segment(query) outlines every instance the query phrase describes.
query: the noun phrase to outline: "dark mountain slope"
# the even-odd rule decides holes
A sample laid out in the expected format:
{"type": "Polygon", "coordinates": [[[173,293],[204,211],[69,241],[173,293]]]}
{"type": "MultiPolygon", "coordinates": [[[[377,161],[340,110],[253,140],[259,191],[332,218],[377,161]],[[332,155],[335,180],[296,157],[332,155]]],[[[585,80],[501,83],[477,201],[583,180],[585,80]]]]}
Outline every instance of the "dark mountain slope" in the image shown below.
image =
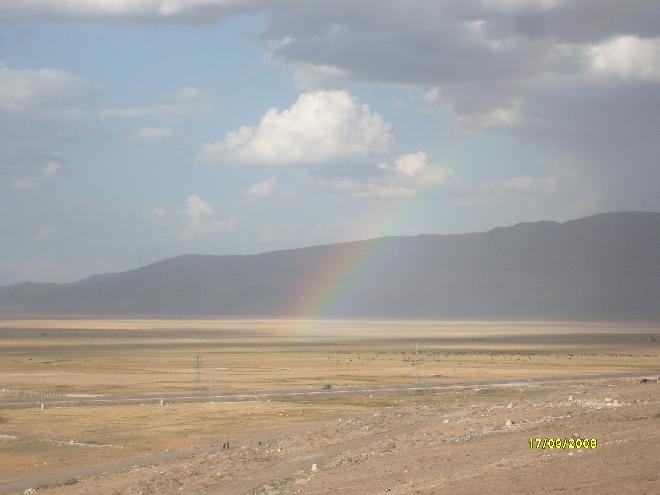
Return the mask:
{"type": "Polygon", "coordinates": [[[560,224],[553,222],[526,223],[476,234],[394,237],[241,256],[183,255],[122,273],[98,275],[69,284],[21,284],[0,288],[0,313],[192,316],[298,316],[325,317],[552,319],[623,320],[660,320],[660,213],[631,212],[602,214],[560,224]]]}

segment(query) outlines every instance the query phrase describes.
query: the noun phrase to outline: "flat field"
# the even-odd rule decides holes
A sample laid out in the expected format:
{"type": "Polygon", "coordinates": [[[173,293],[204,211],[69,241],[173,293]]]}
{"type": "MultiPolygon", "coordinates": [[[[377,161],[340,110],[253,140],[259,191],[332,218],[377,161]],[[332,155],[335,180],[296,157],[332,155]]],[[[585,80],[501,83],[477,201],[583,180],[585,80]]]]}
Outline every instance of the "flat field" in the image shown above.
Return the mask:
{"type": "Polygon", "coordinates": [[[221,320],[162,320],[43,319],[39,320],[0,320],[0,388],[26,393],[53,392],[64,394],[148,394],[192,392],[199,389],[221,391],[316,387],[322,384],[349,385],[407,383],[448,383],[459,381],[609,373],[657,369],[659,365],[660,329],[657,325],[633,324],[530,323],[510,322],[221,320]],[[196,367],[196,356],[200,356],[200,366],[196,367]]]}
{"type": "Polygon", "coordinates": [[[0,493],[22,492],[29,487],[44,493],[335,493],[444,493],[451,485],[453,493],[547,493],[548,487],[610,493],[655,493],[660,491],[657,463],[660,453],[660,386],[656,382],[639,384],[640,376],[655,376],[660,369],[660,325],[648,323],[568,323],[520,322],[85,319],[0,319],[0,493]],[[528,436],[568,436],[575,434],[598,438],[598,449],[529,449],[528,436]],[[103,403],[85,402],[86,397],[126,399],[103,403]],[[332,391],[319,393],[323,384],[332,384],[332,391]],[[234,400],[225,394],[248,392],[234,400]],[[165,396],[164,406],[152,398],[165,396]],[[565,476],[574,469],[576,478],[565,476]]]}

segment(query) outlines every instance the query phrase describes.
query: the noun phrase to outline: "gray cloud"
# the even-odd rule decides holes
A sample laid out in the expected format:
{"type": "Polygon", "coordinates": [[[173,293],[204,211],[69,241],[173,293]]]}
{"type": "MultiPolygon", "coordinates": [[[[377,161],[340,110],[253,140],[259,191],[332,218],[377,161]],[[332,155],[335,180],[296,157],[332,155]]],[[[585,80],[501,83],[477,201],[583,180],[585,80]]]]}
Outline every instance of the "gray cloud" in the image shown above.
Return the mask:
{"type": "Polygon", "coordinates": [[[660,168],[657,162],[660,148],[657,132],[660,127],[660,2],[644,1],[483,0],[478,2],[360,2],[306,3],[294,9],[277,9],[261,38],[272,44],[272,59],[290,64],[298,80],[300,67],[330,67],[348,80],[409,85],[427,95],[426,102],[453,113],[462,130],[488,129],[521,141],[547,147],[564,154],[562,169],[548,171],[553,175],[561,173],[580,184],[576,190],[598,199],[593,208],[608,209],[627,208],[660,209],[660,168]]]}
{"type": "Polygon", "coordinates": [[[265,2],[246,0],[131,0],[116,0],[92,1],[86,0],[18,0],[0,4],[0,23],[12,23],[37,20],[42,21],[125,22],[155,24],[182,24],[206,24],[219,21],[229,16],[258,10],[258,6],[265,2]]]}
{"type": "Polygon", "coordinates": [[[99,91],[99,87],[67,72],[53,69],[19,70],[0,65],[0,128],[4,129],[0,135],[0,179],[14,189],[39,189],[52,184],[61,171],[63,158],[57,152],[60,144],[80,136],[89,126],[84,108],[99,91]]]}

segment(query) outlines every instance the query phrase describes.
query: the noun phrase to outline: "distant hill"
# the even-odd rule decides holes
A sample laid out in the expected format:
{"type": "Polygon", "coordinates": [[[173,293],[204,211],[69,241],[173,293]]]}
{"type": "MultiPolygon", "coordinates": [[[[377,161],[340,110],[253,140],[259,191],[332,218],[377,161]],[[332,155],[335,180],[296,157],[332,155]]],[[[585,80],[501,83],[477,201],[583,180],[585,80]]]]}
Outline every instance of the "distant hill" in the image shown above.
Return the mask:
{"type": "Polygon", "coordinates": [[[553,320],[660,320],[660,213],[625,212],[601,214],[563,223],[536,221],[474,234],[394,237],[238,256],[182,255],[121,273],[97,275],[73,283],[57,284],[23,283],[0,288],[0,314],[45,314],[96,315],[287,317],[536,319],[553,320]]]}

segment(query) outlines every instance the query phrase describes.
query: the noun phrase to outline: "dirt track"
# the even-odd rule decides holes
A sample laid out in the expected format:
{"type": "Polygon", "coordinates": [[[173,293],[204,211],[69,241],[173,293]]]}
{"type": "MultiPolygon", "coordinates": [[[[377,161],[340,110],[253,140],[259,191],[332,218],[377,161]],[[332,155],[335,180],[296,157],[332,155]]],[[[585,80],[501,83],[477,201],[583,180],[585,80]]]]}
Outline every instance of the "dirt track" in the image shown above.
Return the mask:
{"type": "MultiPolygon", "coordinates": [[[[283,399],[300,396],[360,395],[399,392],[433,391],[468,388],[479,386],[517,386],[531,384],[631,377],[640,377],[639,371],[638,372],[616,373],[577,375],[557,377],[537,377],[525,380],[488,380],[435,385],[431,384],[410,385],[406,384],[386,384],[378,386],[342,388],[336,388],[329,390],[302,390],[298,389],[282,390],[266,390],[247,393],[243,392],[235,392],[223,394],[193,394],[102,396],[71,397],[66,399],[56,398],[45,398],[40,400],[28,399],[0,399],[0,406],[14,406],[29,405],[38,406],[42,404],[57,406],[95,404],[144,403],[165,401],[169,403],[215,402],[246,400],[283,399]]],[[[658,372],[650,372],[643,375],[656,375],[658,372]]]]}
{"type": "Polygon", "coordinates": [[[216,495],[241,495],[272,481],[282,479],[299,470],[306,468],[313,464],[319,464],[345,451],[365,447],[391,437],[395,437],[410,431],[430,425],[443,420],[463,416],[467,414],[466,410],[447,414],[434,419],[372,434],[363,435],[357,438],[322,448],[313,450],[279,462],[253,473],[241,480],[232,484],[224,486],[218,491],[216,495]]]}

